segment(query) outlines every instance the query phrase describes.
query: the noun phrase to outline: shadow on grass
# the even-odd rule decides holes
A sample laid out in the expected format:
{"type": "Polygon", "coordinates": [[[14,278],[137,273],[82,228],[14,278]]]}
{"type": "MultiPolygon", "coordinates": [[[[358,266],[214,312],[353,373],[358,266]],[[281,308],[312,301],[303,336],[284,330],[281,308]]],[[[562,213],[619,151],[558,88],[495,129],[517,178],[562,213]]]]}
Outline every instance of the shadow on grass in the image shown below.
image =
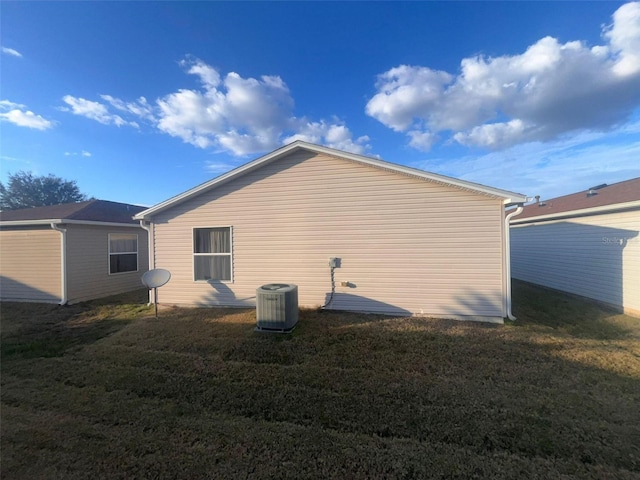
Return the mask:
{"type": "Polygon", "coordinates": [[[67,324],[44,330],[17,337],[2,338],[1,347],[1,359],[6,360],[19,355],[24,358],[49,357],[58,357],[63,355],[71,349],[91,344],[120,330],[128,324],[131,320],[113,319],[99,319],[90,323],[77,325],[67,324]]]}
{"type": "Polygon", "coordinates": [[[596,302],[591,300],[513,279],[513,312],[517,319],[515,324],[530,327],[542,326],[551,328],[579,338],[587,338],[597,340],[616,340],[638,335],[637,325],[631,317],[622,314],[614,308],[596,302]]]}
{"type": "MultiPolygon", "coordinates": [[[[633,341],[595,342],[555,333],[547,323],[537,323],[533,307],[530,319],[505,327],[468,322],[302,310],[297,328],[290,336],[255,333],[255,312],[251,309],[162,309],[159,318],[141,317],[120,333],[63,358],[5,362],[3,368],[3,473],[8,478],[211,478],[286,478],[638,478],[640,453],[637,437],[640,366],[629,347],[633,341]]],[[[124,311],[112,305],[107,316],[98,308],[81,318],[97,326],[101,320],[126,318],[124,311]]],[[[557,319],[555,329],[566,324],[557,319]]]]}
{"type": "Polygon", "coordinates": [[[69,350],[93,343],[122,329],[135,318],[148,310],[146,303],[146,289],[68,306],[48,304],[20,303],[5,302],[1,304],[2,314],[1,358],[7,360],[17,356],[25,358],[48,357],[59,357],[69,350]]]}
{"type": "MultiPolygon", "coordinates": [[[[211,317],[186,309],[154,322],[151,318],[138,323],[124,335],[82,353],[93,361],[84,367],[75,362],[67,372],[56,372],[62,380],[86,387],[97,384],[108,392],[125,392],[130,398],[167,402],[180,414],[176,417],[196,419],[219,414],[228,419],[231,431],[248,419],[257,424],[296,426],[312,432],[333,432],[336,436],[361,435],[368,439],[383,439],[420,449],[423,443],[441,446],[444,454],[464,450],[480,465],[499,470],[497,459],[513,454],[514,465],[522,461],[528,476],[535,472],[538,458],[556,461],[549,474],[597,465],[603,468],[637,470],[638,447],[630,440],[640,419],[636,408],[638,361],[618,346],[609,351],[609,346],[545,332],[539,339],[525,330],[468,322],[419,318],[393,318],[377,315],[301,312],[299,327],[292,336],[254,334],[255,318],[250,310],[219,312],[207,310],[211,317]],[[100,352],[104,362],[93,363],[100,352]]],[[[243,431],[242,449],[253,453],[266,440],[257,432],[243,431]]],[[[370,466],[379,452],[368,452],[363,461],[370,466]]],[[[120,412],[120,416],[135,418],[134,413],[120,412]]]]}

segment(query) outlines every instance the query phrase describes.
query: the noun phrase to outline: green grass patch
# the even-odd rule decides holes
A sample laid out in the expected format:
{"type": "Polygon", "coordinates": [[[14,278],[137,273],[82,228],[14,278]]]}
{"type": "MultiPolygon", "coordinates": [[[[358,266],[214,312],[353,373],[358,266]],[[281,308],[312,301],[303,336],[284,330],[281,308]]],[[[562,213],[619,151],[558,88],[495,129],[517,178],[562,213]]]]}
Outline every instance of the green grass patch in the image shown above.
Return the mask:
{"type": "Polygon", "coordinates": [[[303,310],[293,335],[256,334],[254,310],[162,308],[158,320],[142,300],[116,299],[68,307],[16,304],[2,304],[2,478],[461,478],[638,478],[640,474],[640,321],[573,297],[518,282],[514,285],[515,322],[503,326],[418,318],[400,318],[303,310]]]}

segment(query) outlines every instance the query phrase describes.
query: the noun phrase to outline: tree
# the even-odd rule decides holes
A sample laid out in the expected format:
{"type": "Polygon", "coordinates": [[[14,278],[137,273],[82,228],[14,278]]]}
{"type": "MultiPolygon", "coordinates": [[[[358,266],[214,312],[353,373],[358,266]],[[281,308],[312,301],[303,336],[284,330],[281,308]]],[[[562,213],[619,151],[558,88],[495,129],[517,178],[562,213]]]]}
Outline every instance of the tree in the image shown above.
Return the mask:
{"type": "Polygon", "coordinates": [[[14,174],[9,173],[7,186],[0,182],[0,210],[14,210],[18,209],[84,201],[89,199],[85,194],[81,193],[75,181],[68,181],[50,174],[46,176],[35,176],[30,172],[20,171],[14,174]]]}

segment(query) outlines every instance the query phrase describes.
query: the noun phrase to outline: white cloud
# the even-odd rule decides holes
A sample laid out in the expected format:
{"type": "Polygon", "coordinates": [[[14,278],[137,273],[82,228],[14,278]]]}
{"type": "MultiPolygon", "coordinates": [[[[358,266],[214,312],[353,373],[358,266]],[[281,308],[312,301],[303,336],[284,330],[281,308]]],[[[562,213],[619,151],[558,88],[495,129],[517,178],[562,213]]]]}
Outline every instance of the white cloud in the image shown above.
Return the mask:
{"type": "Polygon", "coordinates": [[[198,59],[192,58],[181,60],[180,64],[186,71],[189,74],[195,75],[199,76],[203,84],[209,89],[214,89],[219,86],[221,79],[217,70],[198,59]]]}
{"type": "Polygon", "coordinates": [[[359,154],[364,154],[371,147],[366,143],[370,140],[368,136],[362,136],[354,139],[351,131],[343,124],[336,119],[332,122],[312,122],[304,119],[296,120],[296,133],[285,138],[282,143],[285,144],[298,140],[306,141],[311,143],[322,144],[332,148],[359,154]]]}
{"type": "Polygon", "coordinates": [[[214,174],[220,174],[225,173],[231,170],[237,166],[233,164],[226,162],[212,161],[208,161],[205,166],[206,170],[214,174]]]}
{"type": "Polygon", "coordinates": [[[577,192],[602,183],[612,183],[640,176],[640,165],[637,160],[640,156],[640,121],[606,134],[599,132],[586,132],[546,143],[532,142],[478,156],[472,155],[451,159],[432,159],[414,164],[417,168],[525,194],[529,196],[541,195],[544,199],[577,192]],[[601,143],[605,135],[609,142],[601,143]]]}
{"type": "Polygon", "coordinates": [[[25,105],[12,102],[8,100],[0,100],[0,110],[19,109],[25,109],[26,107],[25,105]]]}
{"type": "Polygon", "coordinates": [[[474,145],[492,148],[499,148],[505,145],[521,143],[528,141],[530,137],[534,137],[528,133],[536,131],[534,126],[525,124],[521,119],[515,119],[507,122],[497,123],[492,123],[474,127],[469,132],[459,132],[453,135],[453,139],[464,145],[474,145]]]}
{"type": "Polygon", "coordinates": [[[409,145],[419,150],[427,151],[438,141],[439,137],[435,134],[431,132],[427,131],[412,130],[406,133],[410,138],[409,145]]]}
{"type": "Polygon", "coordinates": [[[224,78],[212,67],[199,60],[181,61],[187,73],[198,76],[203,86],[203,90],[181,89],[158,100],[159,113],[157,126],[162,131],[201,148],[220,147],[238,156],[273,149],[279,145],[282,132],[286,129],[292,115],[293,101],[287,86],[278,76],[263,76],[259,79],[245,78],[234,72],[227,74],[224,78]]]}
{"type": "Polygon", "coordinates": [[[6,47],[2,47],[1,49],[3,54],[8,54],[6,55],[14,56],[20,58],[24,57],[23,56],[22,54],[14,49],[6,47]]]}
{"type": "Polygon", "coordinates": [[[74,114],[86,117],[106,125],[112,124],[119,127],[125,125],[136,127],[138,127],[137,123],[124,120],[121,116],[109,112],[108,108],[104,104],[69,95],[65,95],[62,100],[71,108],[62,107],[62,110],[66,111],[70,111],[74,114]]]}
{"type": "Polygon", "coordinates": [[[612,50],[618,57],[616,62],[613,68],[614,72],[621,76],[628,76],[637,74],[640,70],[640,3],[636,2],[626,4],[620,7],[613,15],[614,23],[604,32],[604,37],[608,39],[612,50]]]}
{"type": "Polygon", "coordinates": [[[445,91],[445,87],[453,78],[450,74],[440,71],[435,71],[425,67],[414,67],[402,65],[379,75],[376,87],[379,92],[367,103],[366,112],[386,125],[397,131],[403,131],[409,128],[420,112],[433,110],[442,98],[445,91]]]}
{"type": "Polygon", "coordinates": [[[128,113],[149,121],[155,121],[153,107],[150,105],[145,97],[139,97],[135,102],[126,102],[108,95],[100,95],[101,98],[118,110],[128,113]]]}
{"type": "Polygon", "coordinates": [[[376,85],[377,93],[367,102],[366,113],[394,130],[405,132],[409,137],[411,146],[426,151],[435,143],[435,134],[467,146],[477,146],[492,149],[502,149],[519,143],[552,140],[567,132],[582,130],[606,130],[625,122],[640,104],[640,2],[623,5],[613,14],[613,24],[604,30],[603,37],[607,44],[589,48],[583,42],[573,41],[562,44],[552,36],[543,38],[518,55],[489,58],[481,56],[463,59],[458,76],[421,66],[399,66],[379,75],[376,85]]]}
{"type": "Polygon", "coordinates": [[[63,154],[66,156],[74,156],[91,157],[92,155],[91,153],[85,150],[80,151],[82,152],[70,152],[68,151],[63,154]]]}
{"type": "Polygon", "coordinates": [[[196,58],[189,57],[179,63],[186,73],[199,79],[199,88],[184,88],[168,94],[151,103],[144,97],[128,102],[109,95],[99,95],[105,103],[67,95],[62,99],[68,106],[61,109],[95,120],[106,125],[129,125],[138,127],[137,119],[199,148],[221,150],[240,156],[268,151],[296,139],[303,139],[348,151],[363,153],[369,149],[367,136],[354,138],[352,133],[339,119],[314,121],[293,116],[294,101],[287,85],[279,76],[262,76],[258,78],[245,78],[233,71],[223,76],[213,67],[196,58]]]}
{"type": "Polygon", "coordinates": [[[15,125],[40,130],[46,130],[51,128],[54,126],[54,122],[46,119],[39,115],[38,115],[27,109],[25,105],[19,104],[6,100],[2,100],[0,103],[0,120],[9,122],[15,125]]]}

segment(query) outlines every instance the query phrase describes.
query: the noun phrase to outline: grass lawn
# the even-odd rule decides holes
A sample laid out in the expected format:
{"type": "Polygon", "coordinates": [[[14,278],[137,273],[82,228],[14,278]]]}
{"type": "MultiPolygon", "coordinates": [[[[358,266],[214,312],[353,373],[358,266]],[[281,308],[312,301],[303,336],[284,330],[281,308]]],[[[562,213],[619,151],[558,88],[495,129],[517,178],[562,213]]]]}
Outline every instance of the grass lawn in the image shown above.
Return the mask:
{"type": "Polygon", "coordinates": [[[302,311],[297,329],[290,336],[255,333],[254,310],[196,309],[162,309],[158,320],[136,295],[66,307],[2,303],[1,424],[1,475],[2,479],[235,478],[447,478],[536,479],[585,478],[640,479],[640,321],[569,296],[516,282],[514,286],[514,312],[519,321],[502,326],[451,321],[309,311],[302,311]]]}

